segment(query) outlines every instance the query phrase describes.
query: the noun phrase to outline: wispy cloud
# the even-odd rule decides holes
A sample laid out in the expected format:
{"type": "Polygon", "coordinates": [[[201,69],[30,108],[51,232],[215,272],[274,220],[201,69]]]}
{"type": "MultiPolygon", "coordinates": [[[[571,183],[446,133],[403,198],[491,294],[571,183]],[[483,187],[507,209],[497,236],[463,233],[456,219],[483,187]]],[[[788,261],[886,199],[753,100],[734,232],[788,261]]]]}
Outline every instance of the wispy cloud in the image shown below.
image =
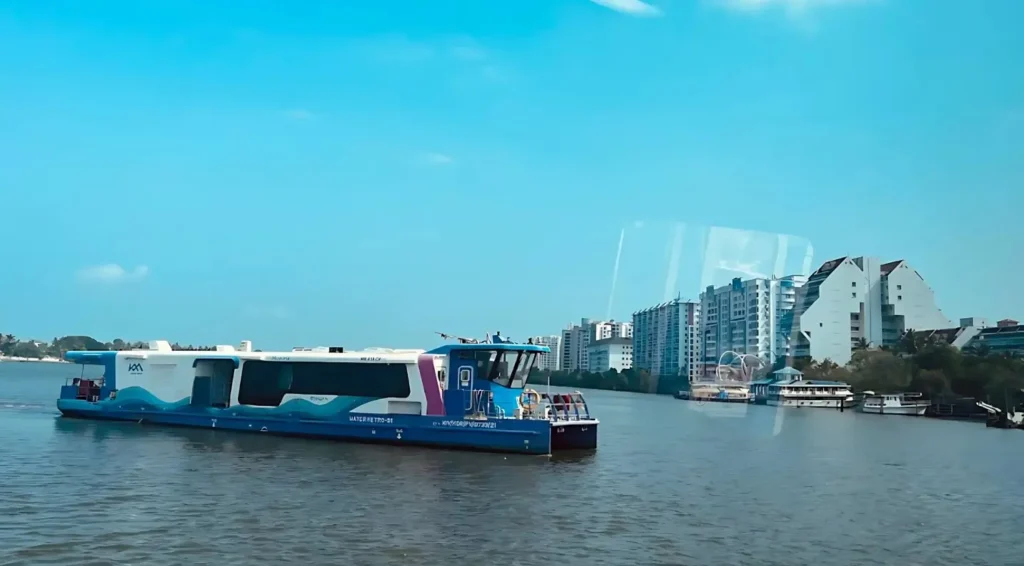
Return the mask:
{"type": "Polygon", "coordinates": [[[460,77],[456,82],[463,86],[485,84],[508,84],[514,81],[514,73],[491,51],[470,36],[456,36],[424,41],[417,41],[401,35],[386,35],[360,39],[350,44],[357,56],[383,65],[402,66],[435,66],[438,72],[450,72],[460,77]]]}
{"type": "Polygon", "coordinates": [[[633,16],[646,17],[658,16],[662,14],[661,10],[653,5],[641,0],[590,0],[591,2],[610,9],[633,16]]]}
{"type": "Polygon", "coordinates": [[[418,162],[426,165],[439,166],[449,165],[454,163],[454,158],[451,156],[443,153],[433,152],[427,152],[418,156],[418,162]]]}
{"type": "Polygon", "coordinates": [[[306,109],[298,108],[294,108],[283,111],[285,117],[295,120],[309,120],[314,118],[317,116],[314,113],[306,109]]]}
{"type": "Polygon", "coordinates": [[[410,64],[436,60],[481,61],[488,59],[490,55],[486,49],[471,37],[453,37],[430,41],[417,41],[403,35],[391,34],[360,39],[351,45],[355,50],[368,58],[384,63],[393,63],[410,64]]]}
{"type": "Polygon", "coordinates": [[[437,46],[427,43],[414,41],[402,35],[390,34],[389,35],[369,37],[357,40],[351,44],[352,49],[367,58],[383,63],[415,63],[425,61],[434,58],[437,54],[437,46]]]}
{"type": "Polygon", "coordinates": [[[142,265],[136,267],[130,271],[118,264],[105,264],[83,268],[77,272],[78,279],[85,281],[107,283],[115,283],[131,281],[138,281],[147,277],[149,272],[148,266],[142,265]]]}
{"type": "Polygon", "coordinates": [[[767,276],[766,274],[761,272],[759,269],[762,262],[756,261],[743,263],[738,261],[732,260],[719,260],[717,265],[718,269],[742,274],[752,278],[763,278],[767,276]]]}
{"type": "Polygon", "coordinates": [[[246,317],[257,319],[285,320],[293,318],[293,312],[289,308],[282,306],[270,306],[250,305],[243,310],[246,317]]]}
{"type": "Polygon", "coordinates": [[[802,14],[817,8],[843,6],[872,3],[879,0],[711,0],[715,3],[729,9],[740,12],[756,13],[771,9],[782,9],[793,15],[802,14]]]}
{"type": "Polygon", "coordinates": [[[445,51],[452,57],[464,61],[482,61],[488,58],[489,54],[484,48],[471,38],[458,38],[446,42],[445,51]]]}

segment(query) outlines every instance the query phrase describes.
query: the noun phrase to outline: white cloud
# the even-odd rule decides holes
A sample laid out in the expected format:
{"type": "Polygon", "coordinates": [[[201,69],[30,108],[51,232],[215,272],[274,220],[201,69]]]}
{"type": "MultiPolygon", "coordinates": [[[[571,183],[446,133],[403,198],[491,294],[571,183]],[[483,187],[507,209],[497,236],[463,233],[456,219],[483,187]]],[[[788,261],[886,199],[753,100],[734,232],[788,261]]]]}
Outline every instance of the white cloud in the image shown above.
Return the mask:
{"type": "Polygon", "coordinates": [[[644,16],[648,17],[661,15],[661,10],[650,4],[641,0],[590,0],[591,2],[619,12],[635,16],[644,16]]]}
{"type": "Polygon", "coordinates": [[[136,281],[144,279],[149,274],[149,268],[144,265],[137,266],[133,270],[129,271],[118,264],[107,264],[84,268],[78,271],[78,278],[84,281],[88,281],[110,283],[114,283],[128,281],[136,281]]]}
{"type": "Polygon", "coordinates": [[[454,159],[450,156],[446,154],[434,152],[429,152],[421,155],[419,161],[424,164],[439,166],[448,165],[454,163],[454,159]]]}
{"type": "Polygon", "coordinates": [[[311,119],[315,117],[314,113],[308,110],[300,108],[295,108],[284,111],[284,115],[289,118],[296,120],[307,120],[311,119]]]}

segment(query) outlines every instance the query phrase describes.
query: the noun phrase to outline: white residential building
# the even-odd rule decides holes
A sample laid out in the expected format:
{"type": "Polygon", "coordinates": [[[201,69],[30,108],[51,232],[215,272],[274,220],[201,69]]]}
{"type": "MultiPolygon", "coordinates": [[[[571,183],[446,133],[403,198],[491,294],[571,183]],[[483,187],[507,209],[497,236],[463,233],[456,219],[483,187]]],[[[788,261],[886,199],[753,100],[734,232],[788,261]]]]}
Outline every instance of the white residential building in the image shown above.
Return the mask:
{"type": "Polygon", "coordinates": [[[795,304],[797,291],[807,280],[806,276],[792,275],[781,278],[760,278],[743,281],[737,278],[727,285],[716,288],[710,285],[700,296],[700,330],[698,334],[705,375],[713,375],[719,361],[726,352],[758,356],[771,365],[779,356],[790,355],[790,339],[793,318],[791,312],[795,304]]]}
{"type": "Polygon", "coordinates": [[[797,294],[797,304],[793,311],[794,319],[792,342],[794,356],[808,356],[819,361],[827,358],[842,366],[850,361],[853,349],[861,342],[874,347],[895,345],[907,329],[930,330],[949,328],[953,325],[936,306],[933,292],[920,275],[903,260],[881,264],[876,258],[858,257],[842,257],[825,263],[809,277],[808,281],[797,294]]]}
{"type": "Polygon", "coordinates": [[[633,367],[633,347],[631,338],[621,337],[610,337],[591,342],[588,347],[589,368],[591,372],[602,373],[614,369],[620,372],[633,367]]]}
{"type": "Polygon", "coordinates": [[[561,339],[561,370],[570,372],[583,371],[589,371],[589,362],[587,352],[587,347],[590,343],[591,331],[591,320],[584,317],[579,325],[570,324],[566,329],[562,330],[561,339]]]}
{"type": "Polygon", "coordinates": [[[700,377],[699,348],[697,337],[700,314],[700,303],[676,299],[633,313],[633,368],[640,370],[647,370],[653,377],[686,376],[691,383],[700,377]]]}
{"type": "Polygon", "coordinates": [[[591,328],[591,341],[602,340],[615,337],[626,338],[633,338],[633,324],[630,322],[623,322],[611,320],[609,321],[592,323],[591,328]]]}
{"type": "Polygon", "coordinates": [[[561,335],[552,335],[548,336],[537,336],[530,338],[535,345],[547,346],[551,352],[540,354],[537,361],[536,368],[542,371],[557,371],[561,370],[562,353],[561,349],[562,339],[561,335]]]}
{"type": "Polygon", "coordinates": [[[571,324],[561,333],[561,362],[560,369],[571,372],[580,371],[590,371],[588,347],[591,342],[611,338],[633,338],[633,324],[629,322],[609,321],[602,321],[594,322],[587,318],[583,318],[578,326],[571,324]]]}

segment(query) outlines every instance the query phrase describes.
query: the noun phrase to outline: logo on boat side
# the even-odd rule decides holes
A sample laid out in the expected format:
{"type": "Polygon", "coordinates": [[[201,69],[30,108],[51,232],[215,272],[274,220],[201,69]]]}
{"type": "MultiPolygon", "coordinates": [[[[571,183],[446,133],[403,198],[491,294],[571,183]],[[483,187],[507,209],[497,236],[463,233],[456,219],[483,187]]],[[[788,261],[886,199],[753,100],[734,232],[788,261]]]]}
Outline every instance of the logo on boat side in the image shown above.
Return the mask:
{"type": "Polygon", "coordinates": [[[131,374],[139,374],[143,373],[143,367],[141,363],[132,363],[128,365],[128,372],[131,374]]]}

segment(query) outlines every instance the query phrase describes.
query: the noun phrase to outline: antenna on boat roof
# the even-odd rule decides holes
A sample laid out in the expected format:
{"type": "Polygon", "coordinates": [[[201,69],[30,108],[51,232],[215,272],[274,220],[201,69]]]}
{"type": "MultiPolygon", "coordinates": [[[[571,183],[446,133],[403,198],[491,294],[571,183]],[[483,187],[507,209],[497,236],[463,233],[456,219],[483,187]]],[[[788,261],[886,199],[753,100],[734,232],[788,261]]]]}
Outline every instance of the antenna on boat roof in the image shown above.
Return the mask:
{"type": "Polygon", "coordinates": [[[476,344],[480,342],[476,339],[468,338],[461,337],[454,335],[447,334],[442,332],[434,332],[446,340],[450,339],[454,339],[463,344],[476,344]]]}

